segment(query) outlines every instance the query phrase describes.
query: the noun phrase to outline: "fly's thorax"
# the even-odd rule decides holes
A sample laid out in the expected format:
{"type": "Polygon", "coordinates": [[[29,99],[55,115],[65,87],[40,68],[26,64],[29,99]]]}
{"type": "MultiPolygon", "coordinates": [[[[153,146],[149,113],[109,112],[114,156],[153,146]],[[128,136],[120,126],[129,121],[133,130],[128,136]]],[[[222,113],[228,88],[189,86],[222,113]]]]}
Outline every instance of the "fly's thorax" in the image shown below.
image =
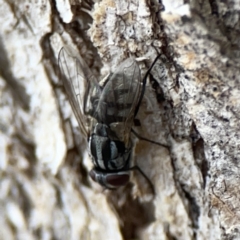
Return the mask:
{"type": "Polygon", "coordinates": [[[89,139],[89,148],[92,159],[95,167],[104,171],[114,171],[123,170],[129,168],[129,164],[131,153],[132,148],[127,148],[124,142],[119,140],[114,132],[105,124],[97,123],[94,128],[94,130],[89,139]]]}
{"type": "Polygon", "coordinates": [[[101,83],[101,94],[97,95],[91,99],[91,103],[94,107],[95,111],[93,117],[97,119],[97,121],[110,125],[111,123],[122,122],[127,122],[129,118],[133,118],[134,112],[133,110],[137,101],[140,93],[136,94],[136,90],[140,83],[134,80],[133,81],[133,76],[128,76],[128,70],[124,68],[122,70],[111,74],[101,83]]]}

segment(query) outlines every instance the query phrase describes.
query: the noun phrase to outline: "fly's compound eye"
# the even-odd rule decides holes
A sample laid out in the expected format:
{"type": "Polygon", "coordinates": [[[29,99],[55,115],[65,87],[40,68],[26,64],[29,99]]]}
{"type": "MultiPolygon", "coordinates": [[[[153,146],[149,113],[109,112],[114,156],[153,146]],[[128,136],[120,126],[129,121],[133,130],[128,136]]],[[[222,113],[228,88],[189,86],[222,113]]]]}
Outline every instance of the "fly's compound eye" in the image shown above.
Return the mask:
{"type": "Polygon", "coordinates": [[[129,182],[130,176],[130,172],[126,171],[114,173],[107,173],[99,171],[95,170],[97,169],[92,169],[89,174],[92,179],[92,180],[109,189],[114,189],[125,185],[129,182]]]}

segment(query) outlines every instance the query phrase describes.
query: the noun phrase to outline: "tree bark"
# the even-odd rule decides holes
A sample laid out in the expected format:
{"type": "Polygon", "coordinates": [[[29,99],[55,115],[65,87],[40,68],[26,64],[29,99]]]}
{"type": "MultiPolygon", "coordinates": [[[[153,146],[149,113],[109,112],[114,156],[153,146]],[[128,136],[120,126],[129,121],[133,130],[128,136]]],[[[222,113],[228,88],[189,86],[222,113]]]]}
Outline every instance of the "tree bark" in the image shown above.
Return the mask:
{"type": "Polygon", "coordinates": [[[238,0],[228,1],[180,1],[131,0],[73,1],[0,1],[1,22],[0,43],[0,173],[1,239],[148,239],[179,240],[240,239],[240,213],[239,162],[240,136],[239,132],[240,102],[239,94],[240,68],[240,4],[238,0]],[[132,171],[131,184],[114,191],[104,190],[89,178],[88,173],[92,167],[92,162],[89,156],[87,141],[79,129],[59,76],[58,53],[63,46],[74,50],[74,54],[82,56],[94,75],[100,80],[116,70],[122,61],[130,57],[137,59],[143,77],[157,56],[160,55],[148,78],[144,96],[137,116],[138,126],[133,127],[140,137],[131,136],[135,144],[132,165],[138,165],[154,186],[154,194],[145,178],[136,171],[132,171]]]}

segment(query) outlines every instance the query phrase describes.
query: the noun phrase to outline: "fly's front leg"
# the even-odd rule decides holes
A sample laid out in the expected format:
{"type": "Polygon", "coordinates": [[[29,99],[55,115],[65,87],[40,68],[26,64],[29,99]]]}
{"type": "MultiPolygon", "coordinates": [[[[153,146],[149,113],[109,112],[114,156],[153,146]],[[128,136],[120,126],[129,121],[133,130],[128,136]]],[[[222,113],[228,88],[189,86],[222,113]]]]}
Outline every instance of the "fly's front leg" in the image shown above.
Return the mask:
{"type": "Polygon", "coordinates": [[[153,184],[149,178],[147,176],[141,169],[139,166],[136,165],[132,167],[128,170],[134,171],[135,170],[139,172],[146,180],[151,189],[152,192],[155,197],[155,189],[153,184]]]}
{"type": "MultiPolygon", "coordinates": [[[[137,170],[144,178],[149,187],[149,188],[153,194],[154,197],[156,192],[154,186],[154,185],[151,179],[146,175],[145,170],[144,171],[137,165],[135,165],[129,170],[137,170]]],[[[155,141],[153,141],[147,138],[143,137],[137,133],[134,129],[131,129],[132,134],[133,134],[140,140],[148,142],[159,146],[163,147],[168,150],[169,154],[170,152],[170,146],[164,143],[160,143],[155,141]]],[[[140,158],[143,156],[139,155],[140,158]]],[[[147,168],[147,165],[145,161],[146,166],[147,168]]],[[[137,161],[140,160],[139,158],[137,161]]],[[[141,185],[142,184],[138,185],[141,186],[141,185]]],[[[142,149],[141,147],[140,149],[142,149]]],[[[143,168],[145,169],[145,167],[143,168]]],[[[151,164],[150,165],[151,167],[151,164]]],[[[155,183],[155,180],[154,181],[155,183]]]]}

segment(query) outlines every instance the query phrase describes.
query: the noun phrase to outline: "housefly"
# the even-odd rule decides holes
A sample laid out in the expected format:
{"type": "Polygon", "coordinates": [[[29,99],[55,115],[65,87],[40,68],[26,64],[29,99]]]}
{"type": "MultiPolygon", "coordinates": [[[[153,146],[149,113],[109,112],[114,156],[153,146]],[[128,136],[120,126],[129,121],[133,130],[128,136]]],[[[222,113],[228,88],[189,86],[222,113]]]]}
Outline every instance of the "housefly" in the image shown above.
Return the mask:
{"type": "Polygon", "coordinates": [[[114,189],[127,184],[130,178],[130,172],[137,169],[147,180],[153,189],[152,183],[138,166],[131,166],[131,159],[133,144],[131,139],[132,127],[143,97],[146,84],[147,77],[156,61],[159,55],[155,60],[150,68],[143,79],[139,67],[135,59],[129,58],[122,62],[115,71],[110,73],[103,81],[98,82],[84,61],[81,56],[70,53],[63,47],[59,53],[59,60],[60,77],[62,81],[72,108],[81,130],[87,138],[90,152],[94,167],[89,174],[93,181],[97,182],[105,188],[114,189]]]}

